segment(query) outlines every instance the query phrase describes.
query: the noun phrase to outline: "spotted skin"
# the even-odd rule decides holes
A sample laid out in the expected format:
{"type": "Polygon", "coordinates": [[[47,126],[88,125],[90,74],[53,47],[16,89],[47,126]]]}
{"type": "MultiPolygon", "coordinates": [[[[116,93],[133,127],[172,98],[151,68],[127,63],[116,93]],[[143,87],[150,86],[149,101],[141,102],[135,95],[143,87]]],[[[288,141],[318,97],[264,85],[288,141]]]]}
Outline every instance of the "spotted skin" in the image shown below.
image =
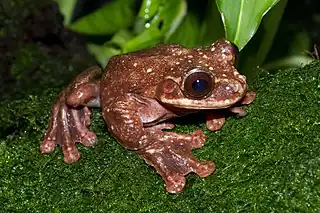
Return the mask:
{"type": "Polygon", "coordinates": [[[88,129],[90,122],[90,112],[89,107],[101,107],[103,117],[110,132],[124,148],[135,152],[158,172],[164,180],[167,193],[178,193],[183,189],[186,183],[185,176],[192,171],[201,177],[206,177],[214,172],[215,164],[211,161],[200,161],[192,155],[192,149],[203,147],[206,138],[202,130],[197,130],[191,133],[183,134],[163,130],[170,130],[174,128],[174,124],[170,123],[170,119],[204,110],[208,113],[206,125],[209,130],[220,130],[226,120],[221,109],[226,109],[241,116],[246,114],[241,104],[250,104],[255,98],[255,93],[251,92],[247,93],[247,87],[246,78],[238,72],[234,66],[237,50],[230,42],[222,39],[207,47],[186,49],[179,45],[171,44],[160,45],[151,49],[112,57],[103,73],[99,67],[93,67],[88,69],[73,80],[59,96],[57,101],[52,110],[52,114],[48,130],[40,146],[41,153],[51,153],[57,144],[61,144],[66,164],[75,162],[81,157],[74,143],[79,142],[86,146],[93,147],[96,140],[95,134],[88,129]],[[200,72],[204,78],[202,82],[209,82],[210,88],[202,95],[194,97],[195,92],[192,87],[186,85],[193,82],[190,72],[196,72],[196,78],[200,72]]]}

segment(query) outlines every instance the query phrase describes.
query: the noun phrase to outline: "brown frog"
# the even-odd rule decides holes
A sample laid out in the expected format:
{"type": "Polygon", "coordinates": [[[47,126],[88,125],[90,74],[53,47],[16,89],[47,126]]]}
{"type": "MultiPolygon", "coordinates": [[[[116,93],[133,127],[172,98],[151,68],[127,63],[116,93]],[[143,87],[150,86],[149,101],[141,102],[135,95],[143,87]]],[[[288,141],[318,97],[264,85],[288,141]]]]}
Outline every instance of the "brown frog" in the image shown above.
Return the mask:
{"type": "Polygon", "coordinates": [[[246,78],[238,73],[234,65],[237,52],[237,48],[226,40],[222,39],[208,47],[187,49],[179,45],[169,44],[160,45],[151,49],[112,57],[109,62],[104,73],[97,67],[90,68],[76,77],[72,82],[60,95],[52,110],[52,114],[49,128],[40,147],[41,153],[51,153],[57,144],[61,144],[65,163],[72,163],[78,160],[80,155],[74,143],[79,142],[88,147],[94,146],[96,139],[95,134],[87,129],[90,124],[90,112],[89,107],[101,107],[104,119],[110,132],[124,148],[134,151],[149,164],[153,166],[165,181],[167,192],[176,193],[181,191],[185,185],[185,175],[193,171],[202,178],[211,174],[215,169],[215,164],[211,161],[201,162],[192,155],[192,149],[203,147],[205,140],[205,136],[202,130],[197,130],[189,134],[179,134],[174,132],[162,131],[174,128],[174,124],[170,123],[169,119],[204,110],[208,111],[206,125],[209,130],[219,130],[226,119],[219,109],[229,109],[236,114],[244,115],[245,111],[239,105],[244,104],[250,104],[255,98],[255,93],[247,91],[246,78]]]}

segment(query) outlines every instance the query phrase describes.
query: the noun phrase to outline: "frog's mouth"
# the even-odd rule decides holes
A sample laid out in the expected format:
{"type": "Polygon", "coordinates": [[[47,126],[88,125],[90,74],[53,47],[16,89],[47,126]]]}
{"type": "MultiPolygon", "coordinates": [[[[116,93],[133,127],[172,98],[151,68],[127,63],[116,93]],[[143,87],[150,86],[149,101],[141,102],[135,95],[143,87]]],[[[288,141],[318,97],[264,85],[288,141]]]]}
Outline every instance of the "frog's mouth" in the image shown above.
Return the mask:
{"type": "Polygon", "coordinates": [[[233,99],[229,98],[224,100],[219,100],[211,98],[210,97],[206,99],[200,100],[196,100],[185,98],[177,100],[161,100],[162,102],[170,105],[177,108],[192,109],[219,109],[228,108],[230,107],[239,101],[243,98],[243,96],[239,96],[233,99]]]}

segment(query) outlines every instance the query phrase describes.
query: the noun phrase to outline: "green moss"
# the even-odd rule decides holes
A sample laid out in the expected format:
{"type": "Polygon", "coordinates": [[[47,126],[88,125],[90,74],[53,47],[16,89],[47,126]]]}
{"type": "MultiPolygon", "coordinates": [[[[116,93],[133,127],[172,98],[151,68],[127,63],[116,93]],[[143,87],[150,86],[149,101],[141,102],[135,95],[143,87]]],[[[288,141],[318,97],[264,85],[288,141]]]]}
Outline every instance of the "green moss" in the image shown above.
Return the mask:
{"type": "MultiPolygon", "coordinates": [[[[269,74],[262,76],[253,86],[257,92],[257,100],[247,108],[248,114],[245,118],[230,117],[221,131],[217,132],[206,131],[207,139],[206,146],[195,151],[195,155],[203,160],[214,160],[217,164],[217,170],[215,174],[203,179],[192,174],[187,177],[187,185],[182,193],[175,195],[167,194],[160,176],[134,153],[124,150],[105,130],[104,123],[98,110],[94,111],[92,128],[97,134],[99,142],[95,149],[90,149],[79,146],[82,156],[80,161],[71,165],[64,164],[60,148],[50,155],[39,155],[39,144],[47,127],[50,109],[58,90],[48,90],[27,98],[10,102],[2,102],[0,108],[0,128],[5,130],[1,136],[0,147],[0,212],[22,211],[33,212],[173,212],[299,212],[317,212],[320,208],[320,136],[319,113],[320,93],[319,62],[301,69],[280,71],[274,75],[269,74]]],[[[181,121],[175,131],[189,132],[199,128],[205,130],[204,122],[185,125],[181,121]]]]}
{"type": "Polygon", "coordinates": [[[62,18],[58,11],[58,7],[54,1],[48,0],[13,0],[11,1],[3,1],[0,5],[0,47],[1,51],[0,60],[0,100],[21,98],[27,94],[35,94],[37,91],[52,87],[61,87],[67,83],[75,74],[80,72],[91,64],[95,64],[95,61],[89,55],[82,40],[82,36],[70,31],[63,30],[62,18]]]}

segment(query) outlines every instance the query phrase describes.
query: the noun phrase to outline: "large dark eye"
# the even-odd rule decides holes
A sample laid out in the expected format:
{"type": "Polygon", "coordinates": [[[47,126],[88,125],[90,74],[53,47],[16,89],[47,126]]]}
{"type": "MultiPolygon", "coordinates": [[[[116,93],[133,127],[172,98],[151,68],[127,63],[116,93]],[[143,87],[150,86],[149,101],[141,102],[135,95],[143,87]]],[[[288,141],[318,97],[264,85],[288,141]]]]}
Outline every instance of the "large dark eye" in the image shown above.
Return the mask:
{"type": "Polygon", "coordinates": [[[196,68],[192,70],[191,70],[188,76],[185,78],[184,83],[184,90],[187,96],[191,98],[198,99],[202,98],[206,96],[212,91],[213,85],[213,77],[206,71],[200,68],[196,68]]]}

